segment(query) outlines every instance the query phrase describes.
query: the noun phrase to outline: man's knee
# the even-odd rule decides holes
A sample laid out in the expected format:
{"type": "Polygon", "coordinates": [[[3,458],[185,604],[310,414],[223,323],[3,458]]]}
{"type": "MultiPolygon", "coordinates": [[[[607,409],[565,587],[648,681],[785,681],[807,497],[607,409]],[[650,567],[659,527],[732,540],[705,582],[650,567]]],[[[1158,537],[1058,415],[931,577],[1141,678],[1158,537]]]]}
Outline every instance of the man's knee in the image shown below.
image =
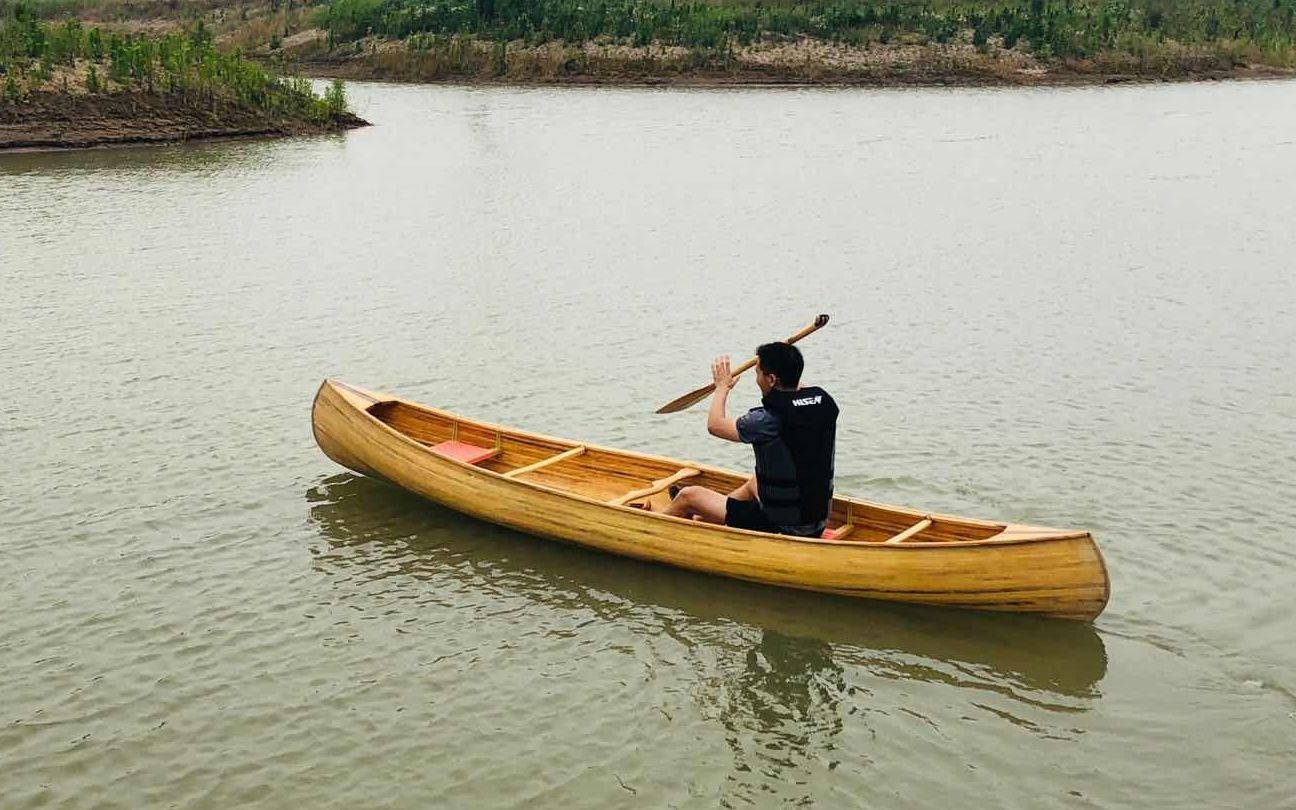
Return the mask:
{"type": "Polygon", "coordinates": [[[689,505],[694,505],[698,503],[698,497],[703,488],[695,485],[690,485],[680,489],[677,497],[681,501],[689,505]]]}

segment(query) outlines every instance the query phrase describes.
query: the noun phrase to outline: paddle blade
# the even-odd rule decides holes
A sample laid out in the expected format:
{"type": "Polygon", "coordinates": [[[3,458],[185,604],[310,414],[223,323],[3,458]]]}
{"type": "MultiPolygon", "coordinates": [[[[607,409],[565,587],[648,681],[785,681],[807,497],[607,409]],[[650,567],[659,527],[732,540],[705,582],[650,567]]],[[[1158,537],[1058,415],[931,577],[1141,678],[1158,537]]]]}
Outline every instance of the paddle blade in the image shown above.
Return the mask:
{"type": "Polygon", "coordinates": [[[710,395],[715,389],[715,384],[711,383],[681,396],[658,409],[656,413],[661,414],[678,412],[686,409],[710,395]]]}

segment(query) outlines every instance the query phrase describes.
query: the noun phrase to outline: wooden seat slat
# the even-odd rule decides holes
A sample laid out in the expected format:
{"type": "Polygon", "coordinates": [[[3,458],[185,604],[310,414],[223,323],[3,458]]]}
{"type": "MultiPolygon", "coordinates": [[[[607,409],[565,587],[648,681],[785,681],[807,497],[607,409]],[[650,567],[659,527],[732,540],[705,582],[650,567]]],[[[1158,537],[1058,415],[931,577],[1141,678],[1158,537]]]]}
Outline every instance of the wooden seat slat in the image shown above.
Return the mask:
{"type": "Polygon", "coordinates": [[[930,527],[933,522],[931,518],[927,517],[905,530],[885,541],[886,544],[897,544],[905,541],[930,527]]]}

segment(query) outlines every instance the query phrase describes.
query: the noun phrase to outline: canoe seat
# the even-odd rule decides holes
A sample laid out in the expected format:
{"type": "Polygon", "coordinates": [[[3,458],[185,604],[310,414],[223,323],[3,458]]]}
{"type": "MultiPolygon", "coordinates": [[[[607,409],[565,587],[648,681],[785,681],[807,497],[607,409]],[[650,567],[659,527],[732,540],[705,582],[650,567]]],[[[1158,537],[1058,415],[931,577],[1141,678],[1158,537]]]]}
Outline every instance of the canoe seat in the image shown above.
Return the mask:
{"type": "Polygon", "coordinates": [[[478,464],[494,457],[501,451],[497,448],[483,447],[459,441],[445,441],[431,446],[431,450],[439,455],[472,464],[478,464]]]}
{"type": "Polygon", "coordinates": [[[821,535],[821,539],[836,540],[842,540],[854,531],[855,527],[853,520],[853,510],[854,504],[848,501],[845,507],[845,519],[843,524],[835,527],[825,529],[821,535]]]}

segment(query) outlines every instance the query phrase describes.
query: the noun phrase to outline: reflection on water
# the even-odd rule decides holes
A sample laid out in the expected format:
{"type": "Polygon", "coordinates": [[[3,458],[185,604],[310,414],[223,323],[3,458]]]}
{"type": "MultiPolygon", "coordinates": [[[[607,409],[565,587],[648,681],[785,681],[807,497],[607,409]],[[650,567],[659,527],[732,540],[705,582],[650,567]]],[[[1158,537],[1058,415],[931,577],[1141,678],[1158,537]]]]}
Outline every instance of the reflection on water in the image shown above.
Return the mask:
{"type": "Polygon", "coordinates": [[[1039,738],[1073,739],[1066,716],[1088,711],[1098,698],[1107,663],[1102,639],[1089,624],[882,604],[768,587],[619,558],[532,537],[468,518],[381,482],[346,473],[329,477],[305,492],[311,516],[326,544],[314,550],[317,569],[338,576],[337,588],[381,586],[382,592],[428,590],[441,594],[472,593],[504,610],[519,597],[536,606],[613,627],[618,638],[628,632],[644,641],[638,653],[650,671],[670,670],[677,681],[683,672],[695,713],[720,731],[733,759],[717,798],[725,807],[759,800],[772,792],[793,803],[813,802],[827,774],[862,754],[841,743],[846,726],[873,733],[873,724],[903,716],[936,726],[923,707],[896,701],[883,684],[926,684],[965,691],[967,703],[1022,732],[1039,738]],[[678,641],[678,653],[663,652],[654,640],[678,641]],[[425,589],[400,582],[407,577],[428,583],[425,589]]]}
{"type": "Polygon", "coordinates": [[[1296,533],[1296,411],[1290,347],[1296,346],[1296,161],[1292,161],[1296,82],[1053,91],[652,91],[357,86],[357,107],[378,125],[342,137],[0,157],[0,363],[10,395],[1,404],[0,537],[13,562],[0,565],[0,804],[6,810],[115,802],[128,807],[560,807],[760,805],[813,798],[824,807],[962,806],[1023,808],[1289,806],[1295,658],[1290,642],[1296,551],[1276,540],[1296,533]],[[698,384],[707,359],[774,338],[826,307],[835,324],[813,337],[812,372],[844,405],[838,467],[845,489],[874,499],[967,515],[1095,530],[1114,574],[1114,599],[1096,626],[860,602],[751,585],[564,547],[466,520],[378,484],[337,476],[301,495],[331,467],[312,445],[304,408],[322,376],[338,376],[501,423],[735,468],[751,454],[707,439],[696,414],[662,420],[651,407],[698,384]],[[1212,745],[1182,745],[1209,727],[1212,745]]]}
{"type": "Polygon", "coordinates": [[[828,770],[834,769],[842,754],[835,752],[852,696],[842,666],[834,659],[831,645],[817,639],[786,636],[775,631],[763,630],[759,642],[749,648],[741,659],[743,664],[703,701],[719,701],[719,719],[726,731],[725,738],[734,755],[734,767],[728,778],[739,795],[760,789],[760,780],[752,780],[749,774],[755,773],[803,787],[801,791],[789,799],[793,804],[813,803],[813,791],[804,788],[817,763],[827,763],[828,770]]]}
{"type": "Polygon", "coordinates": [[[0,175],[38,174],[42,176],[68,172],[83,173],[100,172],[111,173],[117,178],[137,173],[159,176],[193,173],[204,173],[220,169],[242,171],[272,169],[271,162],[290,158],[294,154],[316,154],[325,143],[341,149],[346,142],[343,134],[325,134],[300,140],[260,139],[224,139],[153,145],[148,144],[69,150],[39,150],[8,152],[0,156],[0,175]]]}
{"type": "Polygon", "coordinates": [[[764,634],[744,660],[761,662],[773,675],[762,683],[803,687],[803,669],[831,670],[834,661],[868,669],[875,676],[989,688],[1026,703],[1080,711],[1099,695],[1097,686],[1106,672],[1106,652],[1101,638],[1090,625],[1053,620],[863,602],[833,596],[773,588],[614,557],[538,539],[468,518],[382,483],[349,474],[329,476],[306,493],[312,515],[329,547],[315,558],[320,567],[364,566],[370,577],[447,575],[465,579],[474,587],[507,590],[556,607],[585,607],[607,621],[622,622],[644,631],[699,638],[694,626],[752,628],[764,634]]]}

